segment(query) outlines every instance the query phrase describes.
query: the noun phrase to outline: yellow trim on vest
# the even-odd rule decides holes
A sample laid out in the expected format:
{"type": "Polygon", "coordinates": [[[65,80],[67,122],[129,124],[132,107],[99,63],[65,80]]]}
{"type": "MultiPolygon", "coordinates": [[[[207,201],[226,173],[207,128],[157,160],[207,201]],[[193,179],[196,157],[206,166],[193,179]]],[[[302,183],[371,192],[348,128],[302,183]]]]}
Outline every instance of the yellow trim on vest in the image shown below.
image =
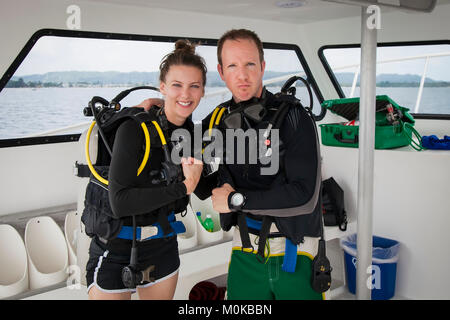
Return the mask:
{"type": "Polygon", "coordinates": [[[161,140],[162,144],[162,145],[166,145],[167,144],[165,138],[161,129],[159,125],[156,121],[152,121],[152,122],[155,127],[156,128],[161,140]]]}
{"type": "Polygon", "coordinates": [[[85,155],[88,166],[91,172],[94,176],[95,178],[101,182],[106,185],[108,185],[108,180],[105,179],[98,174],[93,166],[90,158],[89,149],[90,136],[93,129],[97,121],[93,121],[90,126],[87,132],[86,140],[85,145],[85,155]]]}
{"type": "Polygon", "coordinates": [[[224,106],[220,111],[218,115],[217,116],[215,123],[216,127],[218,124],[219,126],[220,120],[223,114],[226,109],[224,106]]]}
{"type": "MultiPolygon", "coordinates": [[[[236,246],[237,247],[232,247],[232,251],[236,251],[236,250],[248,252],[250,253],[251,252],[255,254],[257,254],[257,250],[253,250],[249,248],[243,248],[242,250],[242,247],[236,246]]],[[[315,258],[309,253],[304,251],[297,251],[297,255],[302,255],[306,256],[312,260],[315,258]]],[[[269,257],[283,256],[286,254],[284,253],[278,253],[276,254],[269,254],[268,258],[269,257]]]]}
{"type": "MultiPolygon", "coordinates": [[[[89,147],[90,141],[90,137],[93,129],[96,123],[95,119],[91,124],[87,132],[86,140],[85,145],[85,157],[89,168],[94,177],[105,185],[109,184],[108,180],[100,176],[95,169],[90,158],[89,147]]],[[[146,164],[148,160],[150,151],[150,137],[147,125],[142,121],[141,126],[142,130],[143,128],[146,145],[144,157],[137,171],[137,176],[139,176],[146,164]]],[[[163,145],[166,145],[166,141],[161,129],[159,125],[156,121],[151,121],[157,130],[163,145]]]]}
{"type": "Polygon", "coordinates": [[[216,107],[216,109],[214,111],[210,120],[208,132],[209,136],[211,136],[212,130],[212,129],[214,122],[216,116],[220,109],[218,108],[220,107],[216,107]]]}
{"type": "Polygon", "coordinates": [[[147,126],[146,126],[145,122],[142,122],[141,124],[142,130],[143,128],[146,143],[146,147],[143,160],[137,172],[137,175],[138,177],[144,168],[148,160],[150,151],[150,138],[147,126]]]}

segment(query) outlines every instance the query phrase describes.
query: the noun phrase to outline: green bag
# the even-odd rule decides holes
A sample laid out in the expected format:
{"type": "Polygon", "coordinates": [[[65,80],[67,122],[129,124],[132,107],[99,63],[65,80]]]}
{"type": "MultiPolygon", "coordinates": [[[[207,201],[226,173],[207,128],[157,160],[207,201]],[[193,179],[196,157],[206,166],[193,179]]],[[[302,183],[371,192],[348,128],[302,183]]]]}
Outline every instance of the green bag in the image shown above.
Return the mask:
{"type": "MultiPolygon", "coordinates": [[[[375,149],[390,149],[410,145],[415,149],[419,151],[423,149],[421,145],[421,136],[414,128],[415,120],[409,112],[408,108],[401,107],[386,95],[376,96],[376,115],[375,138],[375,149]],[[417,137],[418,143],[412,139],[412,133],[417,137]]],[[[359,140],[359,125],[347,125],[350,123],[334,123],[332,124],[323,124],[319,125],[321,129],[321,137],[323,145],[331,146],[352,147],[357,148],[359,140]]],[[[359,108],[359,97],[351,98],[327,100],[322,103],[322,106],[334,113],[340,115],[351,122],[357,119],[359,108]]]]}

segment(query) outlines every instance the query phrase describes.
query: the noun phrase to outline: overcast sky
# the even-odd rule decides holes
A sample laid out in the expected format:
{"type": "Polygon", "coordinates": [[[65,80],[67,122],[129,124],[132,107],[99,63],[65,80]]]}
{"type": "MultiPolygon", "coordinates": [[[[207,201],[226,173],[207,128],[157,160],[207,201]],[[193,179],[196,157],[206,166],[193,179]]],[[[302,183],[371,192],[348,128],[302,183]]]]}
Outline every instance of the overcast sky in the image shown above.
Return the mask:
{"type": "MultiPolygon", "coordinates": [[[[173,43],[137,41],[90,39],[67,38],[46,36],[39,40],[16,72],[15,76],[38,74],[54,71],[116,71],[125,72],[138,71],[143,72],[158,71],[159,65],[163,56],[172,51],[174,47],[173,43]]],[[[265,49],[266,70],[287,72],[300,70],[300,64],[298,59],[293,51],[284,51],[281,55],[279,50],[269,50],[265,49]]],[[[440,45],[442,46],[416,47],[408,47],[408,49],[390,48],[379,48],[377,57],[378,61],[390,59],[420,55],[425,53],[450,52],[450,45],[440,45]]],[[[359,49],[331,49],[325,51],[325,55],[332,67],[339,67],[359,63],[360,56],[359,49]]],[[[422,74],[424,67],[425,59],[412,61],[382,64],[378,64],[378,73],[422,74]]],[[[450,56],[430,59],[427,76],[435,80],[450,81],[450,56]]],[[[200,46],[196,51],[206,59],[208,71],[216,71],[217,60],[216,55],[216,47],[206,46],[200,46]]],[[[354,68],[339,71],[354,72],[354,68]]]]}
{"type": "MultiPolygon", "coordinates": [[[[174,49],[174,43],[137,41],[90,39],[62,38],[46,36],[39,40],[16,72],[15,76],[35,74],[40,74],[52,71],[118,71],[122,72],[139,71],[143,72],[158,71],[161,59],[174,49]]],[[[294,52],[283,52],[283,57],[275,56],[275,50],[264,50],[267,62],[267,70],[280,71],[297,71],[300,64],[294,52]]],[[[196,51],[206,60],[209,71],[217,71],[216,46],[199,46],[196,51]]]]}
{"type": "MultiPolygon", "coordinates": [[[[450,45],[435,45],[431,46],[411,46],[401,48],[395,47],[380,47],[377,51],[377,61],[379,62],[394,59],[419,56],[427,54],[447,52],[449,55],[445,57],[440,57],[430,58],[427,69],[427,77],[437,80],[446,81],[450,81],[450,45]]],[[[425,58],[421,59],[404,61],[400,62],[380,63],[377,66],[377,74],[387,73],[410,74],[415,74],[422,75],[425,65],[425,58]]],[[[348,65],[360,64],[360,48],[348,48],[346,49],[333,49],[325,50],[325,56],[331,67],[340,67],[348,65]]],[[[354,72],[357,67],[352,67],[347,69],[341,70],[338,72],[354,72]]]]}

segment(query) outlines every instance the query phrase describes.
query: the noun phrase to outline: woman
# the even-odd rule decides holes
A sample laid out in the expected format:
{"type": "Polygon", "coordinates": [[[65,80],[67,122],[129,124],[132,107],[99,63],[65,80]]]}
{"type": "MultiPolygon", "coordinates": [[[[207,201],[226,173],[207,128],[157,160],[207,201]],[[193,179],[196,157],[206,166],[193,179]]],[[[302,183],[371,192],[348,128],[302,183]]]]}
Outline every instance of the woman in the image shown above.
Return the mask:
{"type": "MultiPolygon", "coordinates": [[[[117,128],[109,174],[109,199],[114,216],[123,219],[123,225],[128,227],[133,225],[132,220],[133,215],[137,226],[163,225],[161,216],[170,220],[171,210],[177,213],[186,209],[188,196],[193,192],[199,181],[202,169],[202,163],[191,158],[182,158],[182,169],[184,180],[167,185],[155,182],[155,177],[158,177],[164,157],[158,141],[151,141],[150,157],[143,171],[137,177],[136,173],[141,161],[145,143],[143,131],[134,120],[127,120],[117,128]]],[[[206,67],[203,58],[195,53],[195,47],[187,41],[180,40],[175,43],[175,50],[164,58],[160,66],[160,91],[165,97],[164,107],[159,112],[167,118],[166,137],[168,144],[173,131],[182,127],[192,132],[193,125],[189,117],[198,105],[203,96],[206,79],[206,67]]],[[[106,241],[94,236],[89,252],[90,256],[87,265],[87,285],[90,299],[130,299],[134,289],[127,288],[122,281],[122,270],[129,265],[132,240],[121,237],[106,241]]],[[[139,270],[146,270],[149,266],[154,266],[149,275],[153,281],[136,286],[140,299],[173,299],[178,277],[178,269],[180,264],[176,234],[164,232],[164,237],[142,241],[137,241],[139,270]]]]}

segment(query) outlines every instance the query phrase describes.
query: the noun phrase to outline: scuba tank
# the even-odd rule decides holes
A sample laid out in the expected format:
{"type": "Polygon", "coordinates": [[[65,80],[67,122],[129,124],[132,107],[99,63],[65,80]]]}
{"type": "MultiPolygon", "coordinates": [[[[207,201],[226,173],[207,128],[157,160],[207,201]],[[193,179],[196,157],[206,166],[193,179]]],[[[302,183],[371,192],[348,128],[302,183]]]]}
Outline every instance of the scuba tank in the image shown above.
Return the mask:
{"type": "MultiPolygon", "coordinates": [[[[82,220],[86,228],[86,232],[90,237],[97,236],[103,241],[107,241],[117,237],[123,228],[123,221],[114,217],[108,198],[108,183],[109,166],[112,156],[112,144],[114,143],[115,133],[119,126],[127,119],[134,119],[144,132],[145,142],[145,153],[137,171],[138,177],[142,172],[149,159],[151,136],[159,138],[163,152],[163,161],[161,165],[161,170],[153,175],[152,183],[166,185],[182,181],[183,177],[181,166],[175,164],[171,161],[169,149],[160,122],[164,129],[167,121],[161,110],[146,112],[139,108],[125,108],[121,110],[120,101],[133,91],[143,89],[159,91],[156,87],[142,86],[123,91],[109,102],[102,97],[94,96],[87,107],[83,109],[84,116],[93,116],[94,120],[88,129],[85,148],[86,160],[90,175],[90,181],[86,190],[85,207],[82,216],[82,220]],[[89,145],[91,132],[96,125],[100,136],[99,143],[99,157],[94,166],[90,158],[89,145]]],[[[133,230],[132,246],[129,265],[122,270],[122,281],[126,287],[133,288],[144,281],[153,281],[149,273],[153,270],[152,266],[144,270],[139,270],[137,265],[138,249],[136,241],[136,217],[132,214],[133,230]]],[[[76,164],[79,172],[83,171],[82,165],[76,164]]],[[[152,141],[155,146],[157,141],[152,141]]]]}

